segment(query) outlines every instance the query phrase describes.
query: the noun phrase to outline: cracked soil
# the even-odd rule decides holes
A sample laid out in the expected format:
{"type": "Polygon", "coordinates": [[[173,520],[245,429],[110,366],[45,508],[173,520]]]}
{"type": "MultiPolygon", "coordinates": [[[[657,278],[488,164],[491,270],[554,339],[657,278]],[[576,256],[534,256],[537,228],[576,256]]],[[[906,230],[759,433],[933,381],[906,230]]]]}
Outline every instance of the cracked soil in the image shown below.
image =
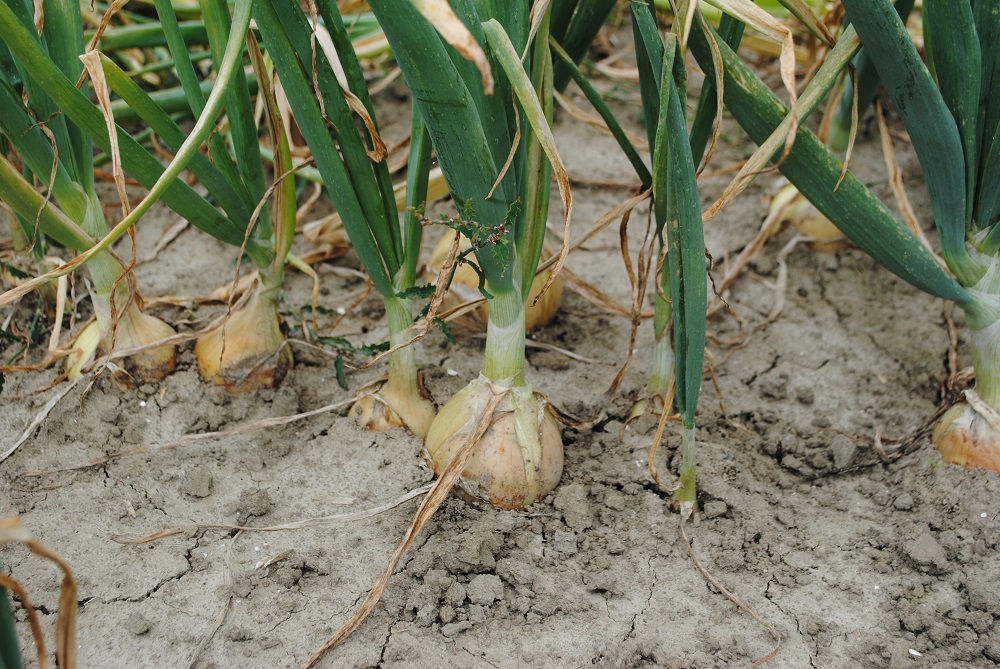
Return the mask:
{"type": "MultiPolygon", "coordinates": [[[[780,631],[783,645],[768,667],[988,667],[1000,662],[1000,476],[945,466],[925,435],[904,457],[885,465],[875,447],[878,434],[886,448],[917,431],[936,409],[949,341],[941,303],[905,285],[854,248],[822,254],[801,243],[788,255],[784,310],[768,323],[780,270],[778,252],[794,235],[787,230],[771,241],[733,285],[726,310],[710,322],[709,368],[699,408],[700,512],[688,530],[706,568],[780,631]],[[750,333],[742,346],[729,343],[740,336],[740,322],[750,333]]],[[[307,658],[354,610],[388,560],[415,510],[414,501],[362,521],[317,523],[295,530],[256,533],[208,525],[267,526],[376,507],[430,480],[418,440],[403,431],[367,434],[340,412],[33,479],[22,473],[71,465],[136,446],[171,443],[186,434],[233,428],[257,419],[295,414],[346,399],[327,356],[297,346],[297,364],[279,389],[235,397],[200,380],[187,344],[178,370],[160,386],[122,392],[105,378],[68,394],[16,454],[1,465],[0,515],[20,514],[25,526],[71,563],[79,580],[78,643],[82,667],[294,667],[307,658]],[[181,531],[147,544],[118,543],[170,528],[181,531]]],[[[448,500],[410,550],[373,615],[321,667],[748,667],[773,647],[767,632],[701,577],[679,536],[677,516],[649,479],[646,459],[657,421],[649,415],[622,427],[650,366],[651,323],[644,321],[633,365],[606,420],[588,432],[565,427],[566,467],[558,490],[524,514],[476,508],[456,498],[448,500]]],[[[532,337],[545,348],[528,348],[529,380],[567,412],[586,417],[597,404],[627,349],[629,323],[568,290],[556,322],[532,337]],[[567,348],[584,359],[570,359],[551,347],[567,348]]],[[[136,273],[145,295],[199,295],[231,279],[233,252],[190,230],[136,273]]],[[[775,177],[768,174],[705,229],[716,280],[760,226],[775,177]]],[[[437,332],[416,347],[427,386],[440,403],[479,373],[481,340],[467,334],[453,347],[437,332]]],[[[571,175],[594,179],[626,180],[629,168],[609,139],[561,114],[557,131],[571,175]]],[[[570,258],[569,267],[618,300],[630,300],[615,224],[570,258]]],[[[4,446],[17,437],[53,392],[31,393],[52,381],[55,373],[8,377],[0,419],[4,446]]],[[[40,605],[49,635],[58,606],[58,574],[18,547],[4,547],[0,561],[40,605]]],[[[351,257],[319,265],[325,309],[347,308],[363,286],[336,267],[358,265],[351,257]]],[[[625,190],[580,186],[575,189],[574,231],[577,235],[628,194],[625,190]]],[[[377,301],[373,297],[334,334],[373,343],[386,335],[377,301]]],[[[864,132],[853,167],[888,197],[874,137],[864,132]]],[[[296,337],[302,335],[294,314],[309,302],[310,282],[290,271],[283,312],[296,337]]],[[[915,159],[896,143],[922,219],[931,222],[915,159]]],[[[729,126],[713,165],[725,167],[748,154],[729,126]]],[[[140,256],[175,219],[162,214],[139,225],[140,256]]],[[[666,479],[676,472],[678,435],[668,432],[659,468],[666,479]]],[[[702,180],[706,204],[721,192],[727,176],[702,180]]],[[[182,324],[198,314],[192,309],[163,310],[165,319],[182,324]]],[[[643,209],[633,216],[631,239],[635,248],[647,217],[643,209]]],[[[380,373],[370,369],[349,376],[354,390],[380,373]]],[[[959,313],[960,365],[970,364],[959,313]]],[[[31,644],[21,608],[17,608],[24,648],[31,644]]],[[[637,108],[621,106],[627,121],[638,122],[637,108]]]]}

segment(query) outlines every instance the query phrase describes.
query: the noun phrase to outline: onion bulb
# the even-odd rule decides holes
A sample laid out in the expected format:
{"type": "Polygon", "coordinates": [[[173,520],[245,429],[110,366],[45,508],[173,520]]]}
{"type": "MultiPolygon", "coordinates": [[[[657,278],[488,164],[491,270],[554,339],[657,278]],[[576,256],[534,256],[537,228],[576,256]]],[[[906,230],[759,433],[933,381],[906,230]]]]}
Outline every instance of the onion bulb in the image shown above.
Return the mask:
{"type": "MultiPolygon", "coordinates": [[[[552,284],[533,306],[549,274],[544,272],[534,277],[529,294],[525,319],[526,330],[529,331],[546,326],[552,321],[560,306],[563,292],[562,278],[558,274],[552,284]]],[[[449,310],[463,303],[478,299],[482,296],[479,290],[479,276],[469,265],[461,265],[456,268],[451,285],[442,305],[442,310],[449,310]]],[[[453,236],[445,234],[435,246],[428,264],[428,281],[432,281],[446,258],[453,236]]],[[[485,331],[489,315],[488,301],[482,304],[477,310],[458,320],[465,326],[475,331],[485,331]]],[[[461,239],[460,252],[470,249],[470,242],[463,235],[461,239]]],[[[543,251],[543,260],[553,254],[543,251]]]]}
{"type": "Polygon", "coordinates": [[[1000,472],[1000,414],[967,391],[967,396],[971,401],[957,403],[944,413],[934,430],[932,439],[946,462],[962,466],[968,469],[980,467],[1000,472]]]}
{"type": "Polygon", "coordinates": [[[544,397],[532,391],[530,386],[499,387],[481,374],[443,406],[431,425],[425,443],[425,455],[439,477],[465,443],[493,396],[499,392],[506,392],[492,416],[490,426],[476,445],[458,483],[462,491],[475,498],[505,509],[522,509],[541,499],[555,488],[561,477],[563,465],[563,447],[559,427],[544,397]]]}
{"type": "Polygon", "coordinates": [[[813,240],[812,247],[818,251],[829,252],[840,250],[846,247],[847,243],[843,234],[828,218],[821,213],[791,184],[787,184],[773,197],[769,211],[769,215],[783,208],[779,222],[790,222],[797,230],[801,234],[813,240]]]}
{"type": "Polygon", "coordinates": [[[382,378],[375,386],[364,392],[361,398],[350,409],[349,416],[356,418],[363,427],[369,431],[382,432],[391,427],[402,427],[421,437],[425,437],[437,413],[433,403],[418,380],[416,394],[413,387],[407,384],[395,383],[389,378],[382,378]]]}
{"type": "Polygon", "coordinates": [[[101,338],[99,324],[95,319],[79,332],[73,342],[71,351],[66,359],[68,380],[73,381],[81,377],[83,368],[94,358],[101,338]]]}
{"type": "MultiPolygon", "coordinates": [[[[175,335],[175,330],[165,322],[143,311],[135,299],[129,299],[125,307],[116,315],[117,320],[113,328],[109,300],[96,294],[93,301],[97,318],[79,333],[74,343],[75,352],[67,358],[67,375],[70,380],[79,379],[83,368],[97,356],[107,355],[111,351],[120,351],[142,347],[175,335]]],[[[164,344],[137,352],[115,362],[117,368],[113,376],[118,384],[128,387],[161,381],[175,369],[177,350],[175,344],[164,344]]]]}
{"type": "Polygon", "coordinates": [[[201,375],[232,392],[247,392],[259,388],[270,388],[279,385],[292,363],[292,358],[281,329],[280,320],[273,292],[262,290],[259,283],[244,303],[237,306],[223,325],[199,337],[194,349],[201,375]]]}

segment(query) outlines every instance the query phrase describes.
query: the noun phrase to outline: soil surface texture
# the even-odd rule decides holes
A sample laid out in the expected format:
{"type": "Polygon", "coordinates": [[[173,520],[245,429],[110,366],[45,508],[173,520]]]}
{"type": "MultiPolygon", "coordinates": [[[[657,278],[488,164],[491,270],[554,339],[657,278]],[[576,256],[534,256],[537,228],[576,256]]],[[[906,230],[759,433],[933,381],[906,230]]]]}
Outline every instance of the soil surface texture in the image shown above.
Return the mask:
{"type": "MultiPolygon", "coordinates": [[[[946,465],[921,430],[941,403],[949,346],[945,304],[908,286],[852,247],[819,253],[789,228],[772,238],[724,294],[728,306],[713,317],[698,418],[699,510],[685,528],[700,564],[780,634],[781,645],[769,668],[990,667],[1000,663],[1000,476],[946,465]]],[[[236,396],[199,378],[190,341],[182,346],[178,370],[160,385],[122,391],[105,375],[75,385],[0,468],[0,516],[19,514],[24,525],[71,564],[79,581],[77,639],[81,667],[296,667],[352,614],[386,564],[416,510],[416,500],[354,520],[343,516],[376,509],[431,481],[418,439],[398,428],[381,434],[364,432],[345,414],[352,393],[384,372],[378,368],[349,372],[350,392],[339,389],[331,355],[294,343],[295,366],[278,389],[236,396]],[[337,408],[291,422],[198,440],[181,439],[332,405],[337,408]],[[70,467],[139,446],[150,450],[91,467],[34,476],[25,473],[70,467]],[[177,530],[145,544],[127,542],[165,530],[177,530]]],[[[776,645],[768,630],[703,577],[686,545],[669,495],[653,484],[646,461],[659,419],[651,414],[624,425],[651,365],[652,321],[645,320],[620,393],[593,429],[563,428],[567,462],[559,488],[524,513],[479,508],[452,496],[422,531],[369,619],[319,667],[607,667],[748,668],[776,645]]],[[[565,412],[582,419],[592,416],[629,347],[629,321],[568,289],[554,323],[530,336],[528,381],[565,412]]],[[[560,111],[556,131],[574,187],[574,239],[630,194],[631,169],[611,139],[560,111]]],[[[235,251],[190,229],[135,271],[144,296],[203,295],[233,279],[235,251]]],[[[439,405],[480,373],[483,339],[459,328],[456,346],[437,331],[415,346],[425,384],[439,405]]],[[[705,227],[716,284],[761,226],[777,178],[770,173],[705,227]]],[[[5,451],[65,384],[47,389],[59,370],[9,375],[0,400],[0,447],[5,451]]],[[[632,300],[615,222],[570,257],[569,268],[624,305],[632,300]]],[[[60,580],[58,572],[17,545],[0,548],[0,562],[38,605],[51,648],[60,580]]],[[[319,263],[323,328],[364,293],[357,258],[319,263]]],[[[707,207],[733,174],[711,174],[750,155],[737,127],[729,124],[700,187],[707,207]]],[[[332,332],[357,343],[385,340],[384,311],[374,292],[332,332]]],[[[861,131],[853,167],[886,201],[892,201],[873,123],[861,131]]],[[[292,339],[300,339],[312,281],[290,268],[282,308],[292,339]]],[[[924,226],[932,223],[917,164],[905,141],[896,140],[899,159],[924,226]]],[[[190,302],[155,312],[182,330],[194,329],[219,309],[190,302]]],[[[147,254],[177,217],[163,211],[139,224],[139,254],[147,254]]],[[[676,477],[680,435],[670,423],[657,462],[665,486],[676,477]]],[[[626,85],[611,92],[626,123],[639,127],[637,93],[626,85]]],[[[391,88],[377,101],[400,109],[386,134],[406,132],[409,117],[400,89],[391,88]]],[[[647,228],[647,204],[633,213],[628,232],[633,260],[647,228]]],[[[15,610],[28,666],[35,665],[24,609],[15,610]]],[[[970,364],[962,315],[956,309],[959,367],[970,364]]],[[[19,303],[14,319],[34,313],[34,295],[19,303]]],[[[552,227],[561,229],[557,194],[553,190],[552,227]]]]}

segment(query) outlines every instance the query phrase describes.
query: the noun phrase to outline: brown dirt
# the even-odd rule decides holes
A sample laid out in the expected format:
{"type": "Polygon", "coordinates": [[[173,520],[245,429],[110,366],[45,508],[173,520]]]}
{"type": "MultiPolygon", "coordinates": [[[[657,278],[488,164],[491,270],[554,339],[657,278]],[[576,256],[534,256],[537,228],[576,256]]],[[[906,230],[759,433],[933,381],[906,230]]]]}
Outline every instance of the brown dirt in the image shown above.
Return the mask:
{"type": "MultiPolygon", "coordinates": [[[[916,292],[854,249],[820,255],[801,244],[789,254],[784,310],[774,323],[764,324],[774,302],[778,251],[793,235],[787,231],[771,242],[735,285],[727,301],[753,333],[743,346],[710,345],[712,382],[707,375],[698,417],[700,512],[688,530],[705,567],[780,630],[783,645],[771,667],[988,667],[1000,662],[1000,560],[1000,476],[946,466],[924,436],[913,453],[883,465],[873,445],[879,433],[888,447],[917,430],[936,409],[948,342],[941,302],[916,292]]],[[[377,507],[430,480],[417,439],[401,431],[363,433],[342,411],[67,473],[24,479],[22,472],[75,464],[140,445],[168,444],[186,434],[235,428],[261,418],[288,415],[348,399],[325,356],[297,346],[297,364],[280,389],[235,397],[199,379],[187,344],[178,371],[159,386],[124,392],[102,377],[86,392],[76,387],[10,459],[1,465],[0,515],[20,514],[24,524],[71,563],[79,579],[78,641],[81,667],[290,667],[299,665],[350,615],[382,569],[415,510],[415,502],[359,522],[320,522],[296,531],[260,532],[205,528],[209,524],[267,526],[377,507]],[[123,545],[112,538],[143,536],[170,527],[182,532],[144,545],[123,545]],[[217,633],[198,649],[229,601],[217,633]]],[[[325,667],[748,667],[773,646],[767,632],[702,579],[679,536],[679,519],[649,479],[646,460],[656,421],[646,416],[622,431],[622,423],[649,367],[651,325],[644,323],[635,361],[607,418],[590,432],[565,428],[566,469],[557,491],[524,514],[481,509],[451,498],[418,538],[369,621],[319,665],[325,667]]],[[[528,349],[529,379],[564,410],[584,417],[595,407],[627,348],[627,323],[569,291],[555,323],[532,337],[595,361],[581,362],[551,350],[528,349]]],[[[233,252],[190,230],[137,273],[145,294],[203,294],[231,277],[233,252]]],[[[479,373],[481,340],[465,336],[455,348],[437,332],[417,347],[427,386],[440,403],[479,373]]],[[[706,229],[716,279],[760,225],[774,177],[766,177],[706,229]]],[[[628,166],[608,139],[563,117],[558,134],[571,173],[593,179],[628,179],[628,166]]],[[[12,443],[55,390],[35,394],[54,374],[9,376],[0,413],[0,445],[12,443]]],[[[614,229],[572,256],[570,267],[619,299],[629,299],[614,229]]],[[[0,548],[0,562],[32,593],[50,632],[57,608],[58,575],[17,547],[0,548]]],[[[582,231],[627,193],[577,187],[574,231],[582,231]]],[[[326,308],[348,307],[361,285],[333,271],[349,259],[320,266],[326,308]]],[[[337,330],[353,340],[379,341],[386,333],[374,298],[337,330]]],[[[293,313],[308,303],[309,281],[289,271],[285,313],[296,335],[293,313]]],[[[869,138],[855,164],[863,176],[879,181],[881,159],[869,138]]],[[[174,217],[163,214],[140,225],[140,244],[149,248],[174,217]]],[[[737,335],[736,317],[727,312],[712,321],[710,332],[723,341],[737,335]]],[[[671,433],[661,453],[661,472],[676,473],[678,435],[671,433]]],[[[726,144],[716,166],[746,155],[746,146],[726,144]]],[[[161,311],[180,326],[205,308],[161,311]]],[[[705,200],[719,193],[726,177],[704,179],[705,200]]],[[[370,369],[350,376],[355,389],[379,373],[370,369]]],[[[24,648],[31,644],[23,610],[17,609],[24,648]]],[[[631,238],[637,243],[646,216],[635,216],[631,238]]],[[[918,175],[916,160],[905,155],[904,172],[918,175]]],[[[634,103],[623,112],[638,121],[634,103]]]]}

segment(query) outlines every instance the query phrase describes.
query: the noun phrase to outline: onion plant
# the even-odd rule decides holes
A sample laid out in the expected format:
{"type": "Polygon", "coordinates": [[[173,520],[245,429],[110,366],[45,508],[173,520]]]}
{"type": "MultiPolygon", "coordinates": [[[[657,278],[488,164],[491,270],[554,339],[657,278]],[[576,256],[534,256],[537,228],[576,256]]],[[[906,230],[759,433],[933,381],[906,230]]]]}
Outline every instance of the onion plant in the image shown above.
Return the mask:
{"type": "MultiPolygon", "coordinates": [[[[930,70],[924,65],[906,29],[889,0],[843,0],[849,18],[908,131],[921,165],[941,243],[944,265],[861,183],[849,173],[840,182],[841,164],[809,131],[800,128],[794,147],[780,167],[790,181],[863,250],[888,269],[920,289],[958,304],[964,310],[971,337],[977,386],[941,418],[933,438],[947,461],[969,467],[982,466],[1000,470],[998,343],[1000,339],[1000,191],[998,187],[1000,164],[1000,95],[996,93],[998,77],[997,39],[1000,34],[1000,10],[994,2],[929,0],[923,2],[925,42],[930,70]]],[[[731,50],[721,44],[727,108],[756,142],[763,143],[785,118],[787,109],[731,50]]],[[[694,31],[691,43],[701,66],[714,73],[708,39],[719,41],[704,24],[694,31]]]]}
{"type": "MultiPolygon", "coordinates": [[[[675,395],[683,426],[680,484],[674,499],[688,514],[694,507],[696,494],[695,416],[701,381],[706,331],[707,285],[702,218],[693,145],[699,159],[704,148],[703,135],[689,136],[686,121],[686,69],[682,47],[683,34],[671,32],[660,38],[652,9],[647,4],[631,3],[633,26],[644,118],[652,154],[651,185],[658,242],[666,257],[656,281],[653,364],[646,389],[664,416],[670,412],[675,395]]],[[[700,130],[715,115],[714,98],[705,95],[694,128],[700,130]]],[[[651,471],[656,472],[653,462],[655,451],[651,455],[651,471]]]]}
{"type": "MultiPolygon", "coordinates": [[[[391,425],[403,426],[424,437],[436,412],[421,384],[413,348],[405,345],[413,318],[412,300],[423,293],[414,289],[423,226],[411,210],[405,214],[400,225],[392,184],[385,159],[385,147],[379,135],[375,113],[361,69],[339,11],[333,3],[319,2],[315,20],[322,20],[331,37],[345,78],[339,81],[334,66],[316,42],[309,20],[294,0],[254,0],[254,12],[266,49],[271,57],[302,134],[353,245],[376,288],[384,299],[392,349],[388,377],[378,388],[371,388],[352,410],[369,429],[381,430],[391,425]],[[356,120],[359,116],[363,121],[360,132],[356,120]]],[[[419,112],[412,119],[407,202],[415,206],[426,199],[431,147],[419,112]]]]}
{"type": "MultiPolygon", "coordinates": [[[[667,138],[660,126],[670,114],[670,91],[664,87],[670,82],[682,99],[686,99],[686,75],[682,58],[678,59],[680,44],[676,33],[668,33],[666,46],[658,35],[654,16],[648,4],[631,3],[631,11],[644,120],[654,161],[653,171],[640,171],[640,179],[648,180],[654,191],[654,214],[658,239],[661,248],[667,248],[667,225],[669,219],[677,219],[685,225],[685,232],[695,246],[695,252],[704,250],[700,206],[691,208],[691,202],[683,202],[684,209],[678,209],[677,195],[680,188],[692,189],[697,200],[697,186],[694,168],[688,171],[686,162],[700,161],[705,144],[697,133],[688,143],[691,161],[679,161],[668,166],[669,147],[662,144],[667,138]],[[691,143],[696,144],[697,158],[692,152],[691,143]]],[[[675,392],[675,353],[671,334],[674,311],[673,307],[671,275],[680,271],[676,262],[671,262],[668,253],[668,262],[663,263],[654,300],[654,329],[655,341],[652,366],[646,388],[647,394],[657,410],[670,412],[675,392]]],[[[714,116],[714,98],[704,94],[699,110],[700,122],[692,127],[701,128],[714,116]]],[[[683,365],[697,364],[700,379],[704,335],[702,331],[697,355],[683,365]]],[[[699,273],[704,277],[704,262],[699,268],[692,267],[691,280],[699,273]]],[[[676,128],[683,128],[685,106],[680,106],[682,124],[676,128]]],[[[686,402],[680,399],[679,404],[683,413],[686,402]]],[[[693,312],[698,310],[698,303],[690,305],[693,312]]]]}
{"type": "Polygon", "coordinates": [[[566,223],[570,214],[568,181],[556,154],[551,133],[553,70],[548,44],[550,21],[547,3],[455,3],[454,10],[443,1],[369,2],[389,41],[435,150],[459,213],[443,221],[466,236],[475,255],[466,259],[479,275],[481,290],[490,302],[483,373],[448,401],[431,426],[424,445],[439,476],[487,411],[490,427],[478,442],[464,469],[460,485],[472,496],[506,508],[523,508],[551,491],[561,476],[563,457],[560,431],[544,397],[534,392],[525,375],[525,314],[528,295],[541,256],[549,201],[550,174],[555,170],[565,203],[566,223]]]}
{"type": "MultiPolygon", "coordinates": [[[[651,189],[660,263],[656,263],[653,360],[646,388],[646,396],[633,407],[632,417],[642,415],[651,399],[654,411],[661,413],[661,429],[670,413],[676,395],[683,422],[681,482],[674,497],[684,513],[694,509],[696,461],[694,422],[700,386],[704,352],[707,287],[702,220],[695,167],[705,154],[718,110],[713,81],[706,80],[689,132],[686,123],[686,83],[682,34],[671,32],[661,37],[653,12],[647,3],[633,2],[630,6],[644,122],[652,155],[652,167],[646,164],[596,90],[557,44],[552,48],[595,109],[601,115],[631,163],[644,189],[651,189]]],[[[721,28],[732,44],[742,38],[742,24],[727,18],[721,28]]],[[[656,443],[650,451],[650,470],[655,480],[660,481],[655,464],[656,443]]]]}
{"type": "MultiPolygon", "coordinates": [[[[92,263],[159,198],[201,230],[243,250],[259,271],[260,279],[247,298],[238,305],[219,335],[211,335],[197,344],[202,373],[238,390],[278,382],[291,361],[278,320],[276,300],[285,260],[294,229],[294,186],[290,178],[278,182],[274,217],[264,207],[266,193],[256,125],[242,61],[246,54],[250,14],[249,2],[238,5],[232,18],[225,0],[206,0],[201,6],[217,79],[211,93],[206,100],[169,2],[158,3],[163,36],[174,52],[177,73],[198,121],[189,133],[179,127],[163,108],[110,59],[92,51],[90,74],[116,93],[177,155],[166,169],[128,133],[112,123],[110,103],[104,112],[75,86],[75,80],[61,71],[32,30],[29,14],[14,14],[13,3],[0,5],[0,30],[14,62],[31,63],[33,82],[67,118],[106,153],[120,161],[121,168],[152,192],[110,232],[97,231],[75,244],[92,263]],[[202,197],[176,177],[186,165],[210,194],[202,197]],[[215,119],[225,105],[228,122],[223,132],[216,132],[215,119]],[[210,158],[199,153],[198,147],[207,140],[210,158]],[[91,246],[92,237],[102,238],[91,246]]],[[[267,104],[265,113],[277,148],[274,171],[283,176],[292,166],[273,104],[267,104]]],[[[253,58],[258,78],[265,79],[267,74],[259,57],[253,58]]],[[[79,20],[79,7],[72,9],[79,20]]]]}
{"type": "MultiPolygon", "coordinates": [[[[248,46],[264,110],[263,114],[274,148],[274,206],[270,213],[263,205],[267,192],[252,101],[244,78],[235,76],[226,92],[225,109],[228,121],[228,143],[216,132],[209,138],[209,151],[215,165],[252,214],[246,221],[246,236],[274,250],[270,258],[252,258],[259,277],[245,299],[238,303],[223,326],[202,336],[196,343],[195,352],[201,374],[235,390],[250,390],[257,387],[270,387],[280,382],[291,363],[291,355],[281,328],[278,303],[286,259],[294,236],[296,217],[295,187],[288,138],[278,111],[268,69],[255,45],[252,34],[248,34],[248,46]]],[[[167,43],[175,62],[177,76],[195,116],[201,115],[206,99],[169,0],[156,0],[155,4],[167,43]]],[[[228,4],[223,0],[203,0],[201,7],[213,60],[218,70],[227,40],[234,29],[228,4]]]]}
{"type": "MultiPolygon", "coordinates": [[[[84,251],[109,231],[95,185],[92,142],[85,129],[63,114],[39,83],[35,60],[15,50],[13,34],[0,47],[0,132],[17,156],[0,158],[0,196],[14,213],[23,239],[36,240],[42,232],[75,250],[84,251]],[[38,196],[32,183],[35,178],[44,185],[46,196],[38,196]]],[[[117,256],[104,250],[86,264],[96,320],[76,338],[77,353],[70,358],[69,373],[72,379],[97,351],[101,353],[145,346],[175,334],[171,326],[145,312],[133,279],[117,256]]],[[[29,1],[9,0],[0,9],[3,22],[16,28],[22,38],[26,32],[47,65],[67,80],[77,81],[84,70],[80,58],[85,49],[79,3],[59,0],[44,4],[44,27],[40,35],[34,29],[34,7],[29,1]]],[[[174,368],[177,347],[167,343],[127,357],[115,377],[128,384],[161,379],[174,368]]],[[[88,95],[90,86],[84,81],[80,95],[88,95]]]]}

